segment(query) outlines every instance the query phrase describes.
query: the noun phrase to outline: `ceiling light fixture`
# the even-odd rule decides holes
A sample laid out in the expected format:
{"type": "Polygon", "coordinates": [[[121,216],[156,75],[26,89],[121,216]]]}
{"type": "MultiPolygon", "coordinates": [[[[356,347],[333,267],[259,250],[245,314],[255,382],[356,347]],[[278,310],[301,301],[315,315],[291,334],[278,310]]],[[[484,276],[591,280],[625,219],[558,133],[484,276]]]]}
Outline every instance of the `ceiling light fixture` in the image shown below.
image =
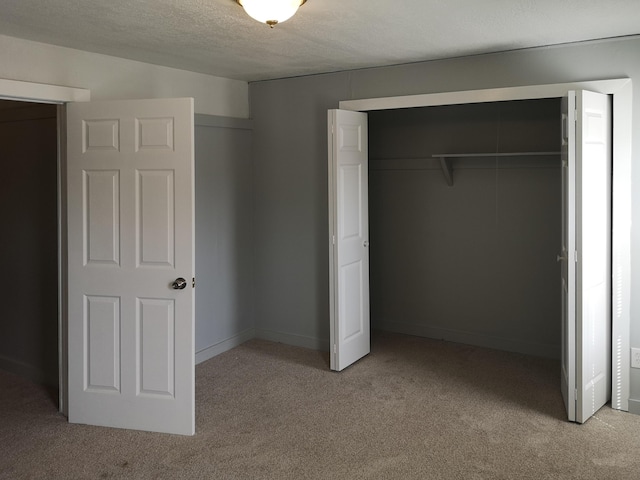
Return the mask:
{"type": "Polygon", "coordinates": [[[277,24],[286,21],[294,15],[300,6],[304,4],[307,0],[234,0],[241,6],[242,6],[248,15],[261,23],[265,23],[272,28],[277,24]]]}

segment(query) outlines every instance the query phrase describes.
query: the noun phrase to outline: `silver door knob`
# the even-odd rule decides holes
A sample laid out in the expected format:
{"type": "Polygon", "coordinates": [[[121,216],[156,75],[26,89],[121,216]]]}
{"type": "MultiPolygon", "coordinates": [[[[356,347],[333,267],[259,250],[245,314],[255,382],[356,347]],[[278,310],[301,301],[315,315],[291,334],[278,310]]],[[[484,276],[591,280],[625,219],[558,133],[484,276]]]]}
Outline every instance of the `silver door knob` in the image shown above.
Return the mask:
{"type": "Polygon", "coordinates": [[[185,279],[180,277],[181,278],[178,278],[173,282],[172,287],[174,289],[185,289],[187,285],[187,283],[185,279]]]}
{"type": "Polygon", "coordinates": [[[563,255],[557,255],[557,262],[559,262],[567,260],[567,257],[563,255]]]}

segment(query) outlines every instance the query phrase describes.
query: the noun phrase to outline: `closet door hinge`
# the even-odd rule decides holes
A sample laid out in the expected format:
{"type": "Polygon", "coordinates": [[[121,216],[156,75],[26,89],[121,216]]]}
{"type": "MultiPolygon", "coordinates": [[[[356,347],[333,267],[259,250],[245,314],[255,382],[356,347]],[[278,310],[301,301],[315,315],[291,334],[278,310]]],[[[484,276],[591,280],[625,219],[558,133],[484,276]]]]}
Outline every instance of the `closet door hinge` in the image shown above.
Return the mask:
{"type": "Polygon", "coordinates": [[[336,354],[337,352],[337,346],[335,343],[333,346],[333,353],[336,354]]]}

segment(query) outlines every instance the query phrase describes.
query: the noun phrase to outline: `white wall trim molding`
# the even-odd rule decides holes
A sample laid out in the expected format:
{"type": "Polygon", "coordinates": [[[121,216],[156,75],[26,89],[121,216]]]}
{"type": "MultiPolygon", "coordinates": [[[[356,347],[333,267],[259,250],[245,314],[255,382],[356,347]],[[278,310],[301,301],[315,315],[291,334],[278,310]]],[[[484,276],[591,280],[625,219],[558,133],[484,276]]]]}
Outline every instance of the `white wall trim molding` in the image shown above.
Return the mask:
{"type": "Polygon", "coordinates": [[[85,89],[20,81],[4,79],[0,79],[0,97],[3,98],[28,102],[51,103],[79,102],[90,100],[90,90],[85,89]]]}
{"type": "Polygon", "coordinates": [[[226,128],[248,130],[253,130],[253,120],[240,118],[216,116],[204,114],[196,114],[194,116],[194,122],[196,126],[200,126],[218,128],[226,128]]]}
{"type": "Polygon", "coordinates": [[[570,90],[584,89],[613,96],[613,180],[612,209],[612,408],[629,411],[630,377],[629,353],[630,349],[631,266],[631,221],[632,109],[632,82],[630,78],[618,79],[592,80],[564,83],[521,86],[452,92],[441,92],[402,96],[339,101],[339,108],[348,110],[365,111],[504,101],[563,97],[570,90]]]}
{"type": "Polygon", "coordinates": [[[256,338],[281,343],[288,345],[323,351],[329,351],[329,339],[324,340],[314,337],[280,332],[262,329],[256,329],[256,338]]]}
{"type": "Polygon", "coordinates": [[[629,360],[631,327],[631,239],[632,195],[631,173],[632,167],[632,84],[630,80],[613,93],[613,169],[612,192],[612,335],[612,408],[629,411],[630,389],[630,364],[629,360]]]}
{"type": "Polygon", "coordinates": [[[599,80],[578,82],[510,87],[463,91],[445,92],[403,96],[349,100],[339,101],[339,109],[366,111],[422,107],[504,101],[563,97],[568,90],[584,89],[605,94],[615,94],[632,81],[628,78],[617,79],[599,80]]]}
{"type": "Polygon", "coordinates": [[[256,337],[256,332],[254,328],[250,328],[234,336],[210,346],[195,353],[195,365],[199,364],[236,347],[247,341],[256,337]]]}
{"type": "Polygon", "coordinates": [[[631,413],[635,414],[640,415],[640,401],[631,399],[629,401],[629,406],[628,411],[631,413]]]}

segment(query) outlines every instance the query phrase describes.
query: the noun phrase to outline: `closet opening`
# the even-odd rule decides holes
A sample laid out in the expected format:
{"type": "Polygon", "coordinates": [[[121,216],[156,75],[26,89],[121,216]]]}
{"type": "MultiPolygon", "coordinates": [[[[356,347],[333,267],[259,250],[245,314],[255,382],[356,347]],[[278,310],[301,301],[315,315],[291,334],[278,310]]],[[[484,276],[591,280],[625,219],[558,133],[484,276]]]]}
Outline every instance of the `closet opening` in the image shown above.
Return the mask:
{"type": "Polygon", "coordinates": [[[401,333],[556,359],[560,357],[561,309],[560,268],[557,258],[561,244],[561,102],[559,98],[550,98],[372,111],[368,113],[369,149],[369,235],[371,328],[376,331],[401,333]]]}
{"type": "MultiPolygon", "coordinates": [[[[629,112],[620,101],[629,95],[628,80],[592,82],[601,91],[571,90],[583,85],[552,85],[354,101],[340,102],[351,109],[329,110],[329,157],[330,333],[332,342],[331,369],[340,371],[370,352],[369,217],[369,116],[365,111],[432,106],[444,106],[485,103],[489,99],[495,102],[561,98],[560,118],[561,200],[561,248],[555,259],[560,265],[561,332],[560,337],[561,390],[568,420],[583,423],[611,398],[614,408],[625,410],[623,391],[629,384],[621,374],[629,367],[616,356],[628,345],[628,264],[621,259],[629,260],[628,237],[612,226],[614,222],[627,233],[625,219],[629,218],[629,205],[615,201],[627,198],[629,183],[624,174],[630,166],[628,128],[629,112]],[[611,311],[615,299],[615,316],[611,311]]],[[[495,157],[495,166],[503,158],[556,157],[554,150],[499,151],[499,134],[493,152],[436,153],[430,157],[439,161],[442,174],[449,189],[454,186],[453,160],[495,157]]],[[[424,336],[446,339],[438,325],[436,334],[427,332],[424,336]]],[[[476,216],[469,220],[479,232],[483,229],[476,216]]],[[[496,266],[481,265],[473,271],[492,271],[496,266]]],[[[513,346],[479,344],[505,350],[514,350],[513,346]]],[[[500,203],[496,201],[494,206],[497,224],[500,203]]],[[[502,244],[501,237],[492,241],[491,245],[502,244]]],[[[455,262],[460,256],[456,250],[451,258],[455,262]]],[[[488,336],[482,340],[494,343],[495,339],[488,336]]],[[[475,343],[467,338],[456,342],[475,343]]],[[[495,198],[500,193],[496,181],[495,198]]],[[[461,332],[446,330],[447,335],[461,332]]],[[[472,249],[463,247],[459,251],[466,252],[472,249]]]]}
{"type": "MultiPolygon", "coordinates": [[[[374,111],[495,102],[560,98],[562,135],[562,251],[555,257],[561,265],[562,278],[561,389],[569,420],[583,423],[608,396],[613,409],[630,411],[630,367],[628,359],[630,340],[630,236],[631,214],[630,193],[632,98],[631,79],[613,79],[435,93],[339,101],[339,109],[328,111],[329,165],[328,177],[329,239],[330,369],[340,371],[369,353],[369,283],[368,114],[374,111]],[[590,293],[591,288],[599,290],[595,296],[590,293]]],[[[455,172],[446,154],[438,154],[442,171],[449,185],[453,185],[455,172]]]]}
{"type": "Polygon", "coordinates": [[[0,136],[3,145],[0,207],[4,234],[0,239],[0,253],[7,277],[8,298],[5,302],[0,323],[0,367],[3,371],[45,386],[52,402],[59,408],[59,252],[58,185],[58,105],[0,99],[0,136]]]}

